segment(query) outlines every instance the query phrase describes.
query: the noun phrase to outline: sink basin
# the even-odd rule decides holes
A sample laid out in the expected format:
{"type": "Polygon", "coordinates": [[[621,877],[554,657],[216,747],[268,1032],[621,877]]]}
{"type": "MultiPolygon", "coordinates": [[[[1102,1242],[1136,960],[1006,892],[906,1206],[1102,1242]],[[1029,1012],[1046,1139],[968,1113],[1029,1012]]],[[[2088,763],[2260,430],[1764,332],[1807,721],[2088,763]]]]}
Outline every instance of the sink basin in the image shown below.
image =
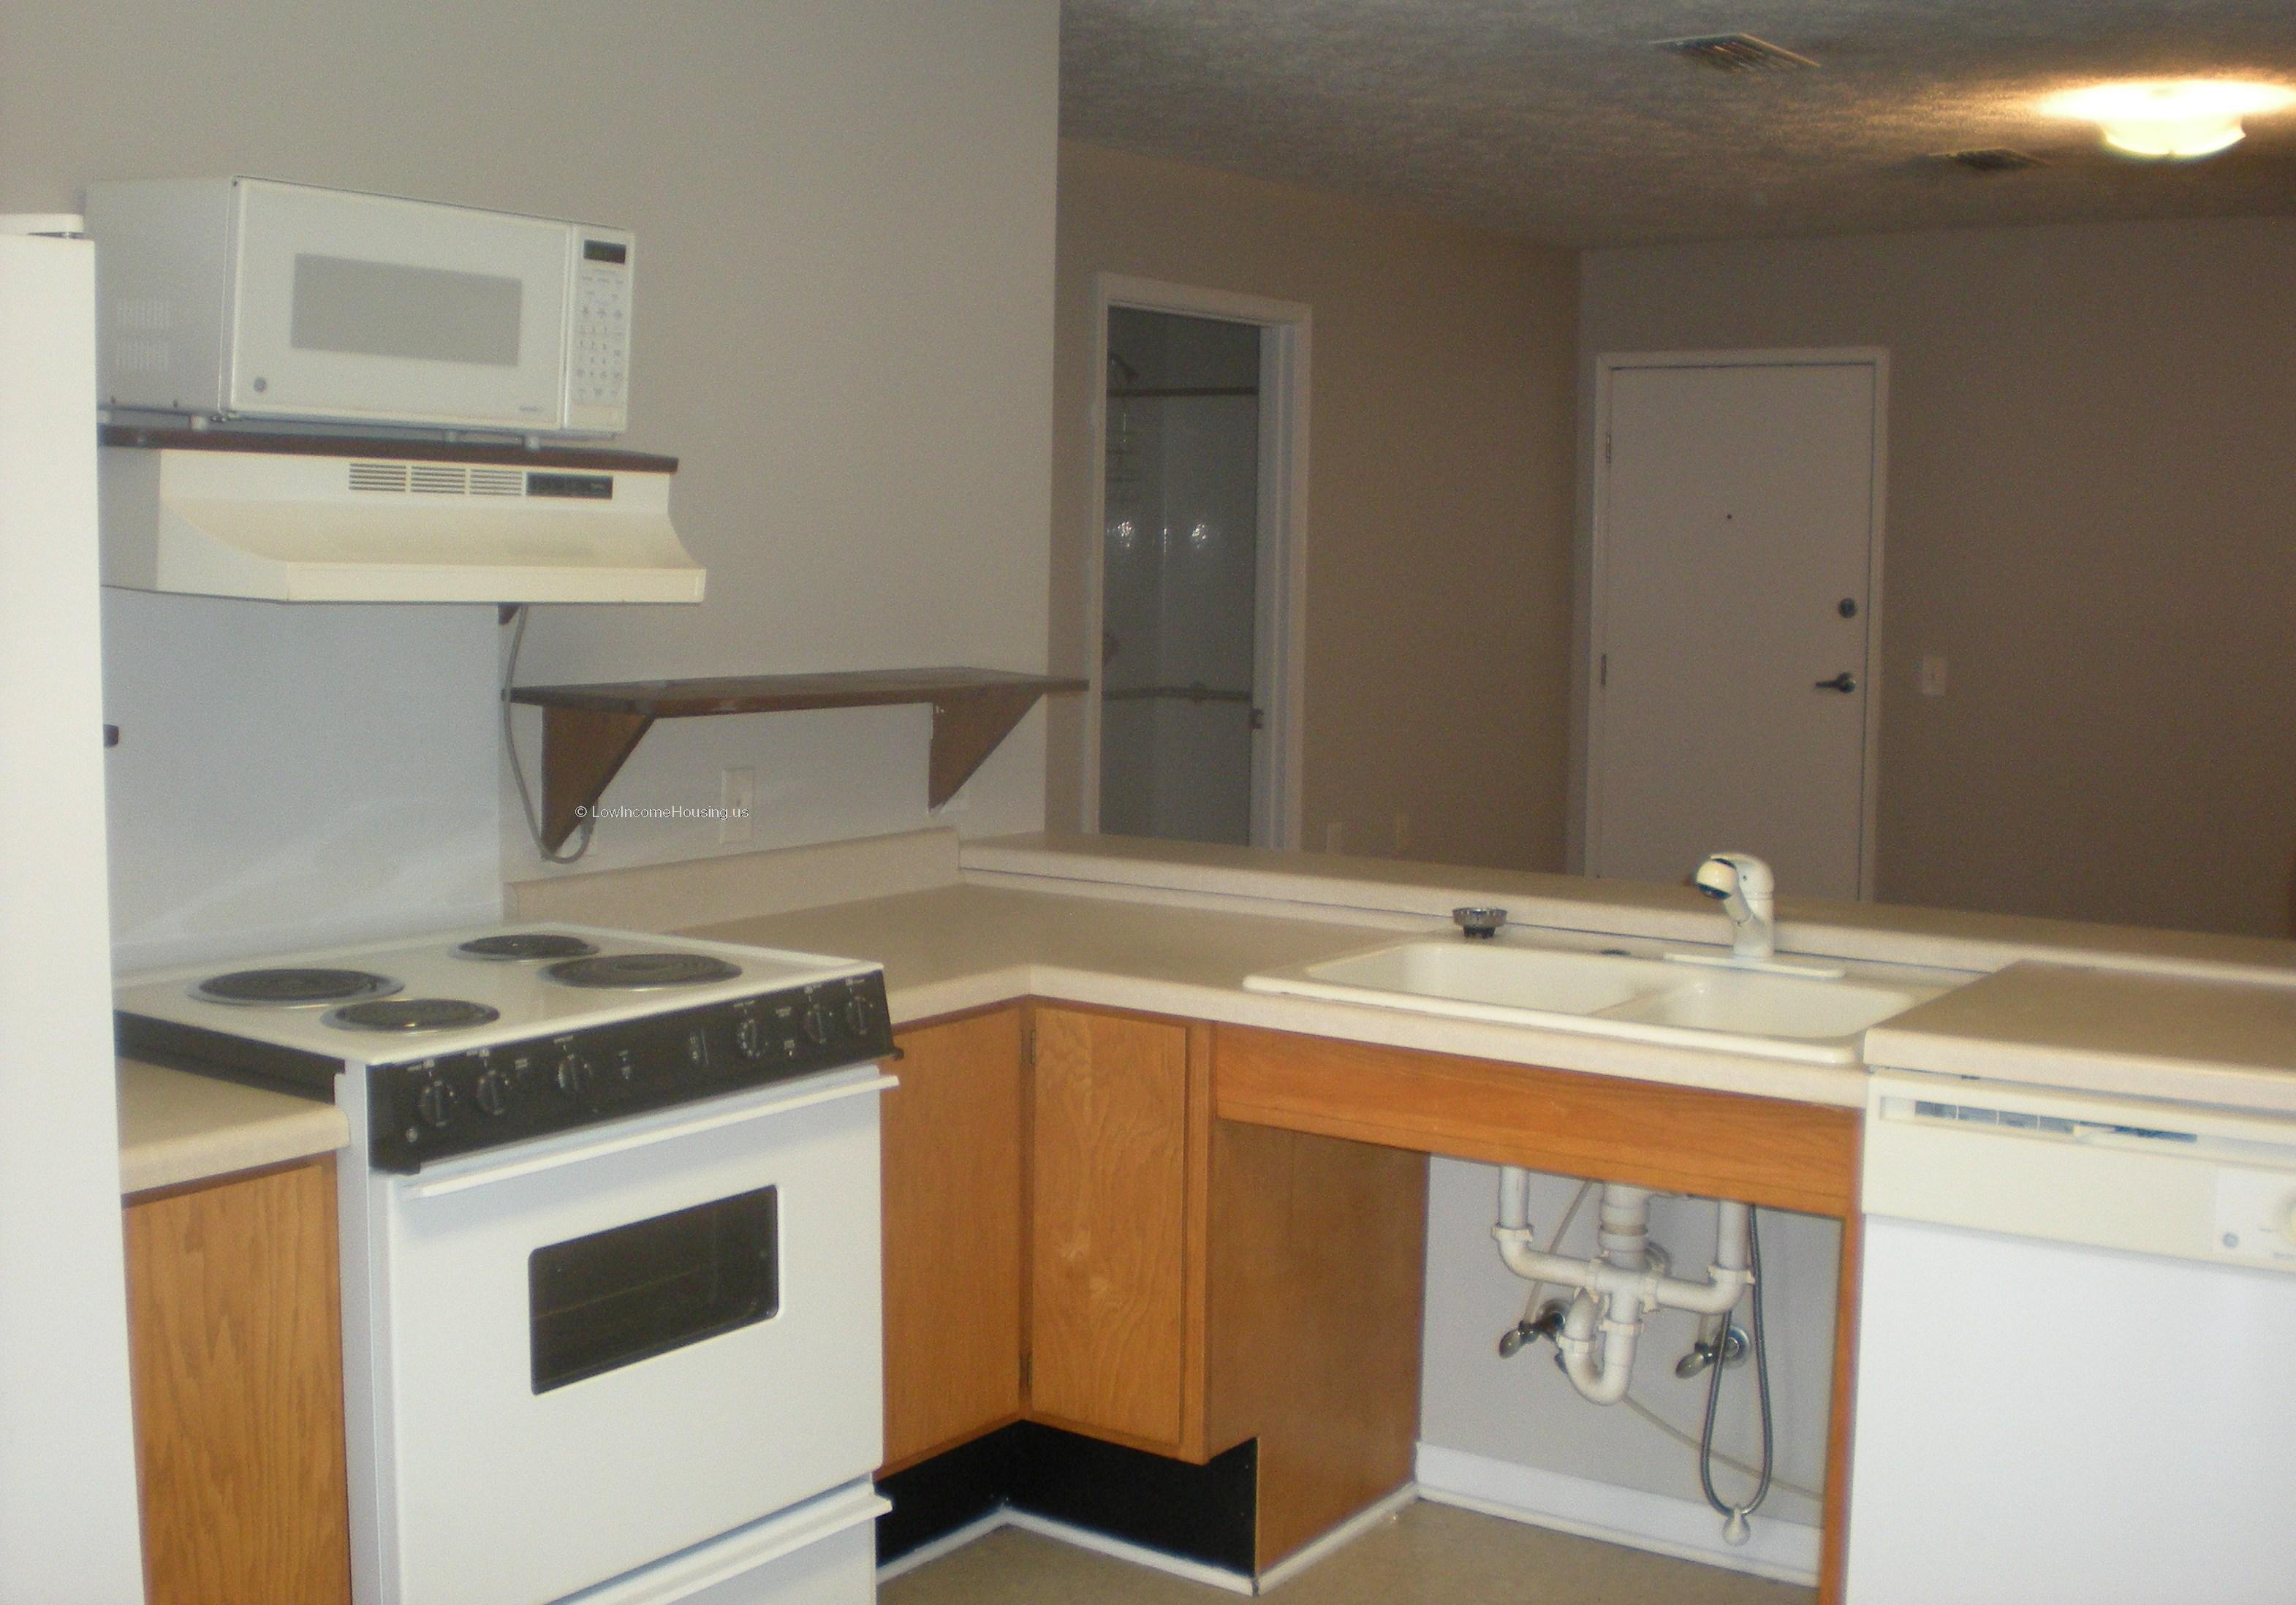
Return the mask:
{"type": "Polygon", "coordinates": [[[1361,988],[1515,1009],[1587,1014],[1636,1000],[1685,981],[1685,971],[1664,962],[1494,942],[1421,940],[1305,966],[1301,973],[1326,986],[1361,988]]]}
{"type": "Polygon", "coordinates": [[[1632,1040],[1823,1063],[1857,1063],[1864,1030],[1949,988],[1937,972],[1914,971],[1901,978],[1877,965],[1839,979],[1687,965],[1656,956],[1586,951],[1516,940],[1476,943],[1428,938],[1245,979],[1249,989],[1632,1040]]]}

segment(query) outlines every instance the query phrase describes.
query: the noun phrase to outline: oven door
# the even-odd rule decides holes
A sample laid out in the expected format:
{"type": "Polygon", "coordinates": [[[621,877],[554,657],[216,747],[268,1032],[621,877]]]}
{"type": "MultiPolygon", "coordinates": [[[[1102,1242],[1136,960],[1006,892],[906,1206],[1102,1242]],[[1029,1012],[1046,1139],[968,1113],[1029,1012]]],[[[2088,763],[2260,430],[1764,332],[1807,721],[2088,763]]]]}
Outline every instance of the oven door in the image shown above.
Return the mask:
{"type": "Polygon", "coordinates": [[[245,416],[390,422],[545,431],[560,429],[571,230],[563,223],[468,209],[242,179],[236,195],[237,268],[227,387],[229,409],[245,416]]]}
{"type": "Polygon", "coordinates": [[[379,1598],[394,1605],[536,1605],[611,1578],[871,1472],[881,1459],[882,1429],[877,1093],[893,1082],[865,1067],[426,1168],[418,1177],[369,1177],[373,1246],[379,1598]]]}

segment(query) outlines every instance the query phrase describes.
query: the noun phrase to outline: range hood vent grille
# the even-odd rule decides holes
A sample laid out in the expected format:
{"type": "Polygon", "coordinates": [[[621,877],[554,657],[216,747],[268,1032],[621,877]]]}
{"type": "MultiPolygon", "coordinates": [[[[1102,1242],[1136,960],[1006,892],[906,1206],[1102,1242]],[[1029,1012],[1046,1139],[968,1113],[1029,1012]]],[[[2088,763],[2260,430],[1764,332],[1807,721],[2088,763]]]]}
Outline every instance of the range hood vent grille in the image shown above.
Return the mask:
{"type": "Polygon", "coordinates": [[[105,442],[102,458],[103,581],[142,590],[291,602],[608,602],[693,603],[702,600],[706,575],[678,539],[668,512],[673,461],[658,469],[561,453],[537,470],[513,463],[335,454],[291,437],[275,451],[243,444],[144,442],[105,442]]]}
{"type": "Polygon", "coordinates": [[[1710,69],[1735,74],[1807,70],[1816,67],[1818,62],[1747,34],[1736,33],[1655,41],[1657,47],[1710,69]]]}
{"type": "Polygon", "coordinates": [[[365,462],[355,461],[348,465],[348,480],[349,488],[356,491],[389,492],[405,493],[408,487],[408,465],[403,463],[365,462]]]}
{"type": "Polygon", "coordinates": [[[349,489],[373,493],[508,496],[523,496],[528,493],[524,472],[516,469],[461,466],[443,463],[353,461],[348,464],[347,481],[349,489]]]}

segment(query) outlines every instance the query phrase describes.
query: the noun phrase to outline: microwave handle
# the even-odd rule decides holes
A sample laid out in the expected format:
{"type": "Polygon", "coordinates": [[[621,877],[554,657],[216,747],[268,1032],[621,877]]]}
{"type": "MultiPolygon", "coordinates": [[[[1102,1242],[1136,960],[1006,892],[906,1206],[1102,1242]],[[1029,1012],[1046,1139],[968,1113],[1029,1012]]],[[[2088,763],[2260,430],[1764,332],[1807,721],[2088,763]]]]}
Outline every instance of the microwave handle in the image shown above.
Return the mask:
{"type": "Polygon", "coordinates": [[[774,1118],[856,1096],[878,1093],[898,1085],[898,1078],[882,1074],[866,1079],[844,1083],[758,1105],[701,1116],[696,1118],[507,1163],[487,1164],[444,1176],[398,1181],[399,1195],[407,1200],[428,1200],[466,1191],[683,1139],[693,1135],[774,1118]]]}

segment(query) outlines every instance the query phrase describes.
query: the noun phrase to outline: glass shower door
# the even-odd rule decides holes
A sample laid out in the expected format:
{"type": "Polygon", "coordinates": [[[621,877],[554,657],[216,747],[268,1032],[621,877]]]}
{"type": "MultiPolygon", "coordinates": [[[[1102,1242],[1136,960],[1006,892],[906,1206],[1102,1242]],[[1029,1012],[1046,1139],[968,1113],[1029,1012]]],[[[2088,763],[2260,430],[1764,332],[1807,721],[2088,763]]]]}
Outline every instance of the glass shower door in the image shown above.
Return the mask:
{"type": "Polygon", "coordinates": [[[1258,326],[1118,307],[1110,312],[1103,542],[1100,827],[1109,832],[1242,845],[1250,841],[1255,745],[1260,723],[1254,693],[1259,508],[1259,338],[1258,326]]]}

